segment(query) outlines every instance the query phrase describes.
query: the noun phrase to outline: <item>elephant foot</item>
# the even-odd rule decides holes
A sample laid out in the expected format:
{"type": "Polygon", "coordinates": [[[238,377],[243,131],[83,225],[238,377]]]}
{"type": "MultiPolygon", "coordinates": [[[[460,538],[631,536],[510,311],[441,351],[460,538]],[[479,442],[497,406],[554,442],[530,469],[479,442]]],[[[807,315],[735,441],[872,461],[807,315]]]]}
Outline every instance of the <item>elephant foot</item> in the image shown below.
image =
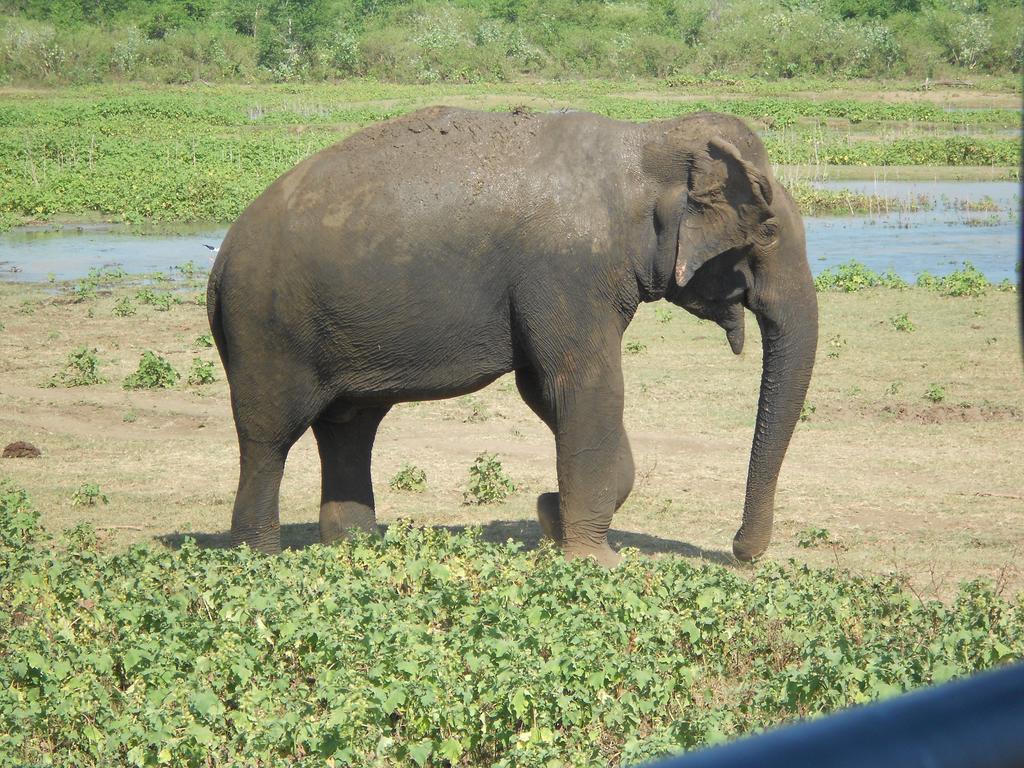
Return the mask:
{"type": "Polygon", "coordinates": [[[360,504],[329,502],[321,506],[320,521],[320,536],[322,544],[330,544],[348,537],[349,532],[354,529],[372,534],[378,533],[375,511],[370,507],[360,504]]]}
{"type": "Polygon", "coordinates": [[[542,532],[545,537],[557,543],[561,542],[562,530],[559,494],[555,492],[550,492],[539,495],[537,501],[537,515],[542,532]]]}
{"type": "Polygon", "coordinates": [[[600,546],[580,546],[564,547],[563,552],[566,559],[570,561],[585,557],[591,557],[596,560],[599,565],[609,569],[616,567],[621,562],[621,556],[606,543],[600,546]]]}
{"type": "Polygon", "coordinates": [[[276,555],[280,553],[282,548],[281,543],[280,526],[276,523],[263,526],[238,530],[233,528],[231,532],[231,545],[235,547],[245,544],[254,550],[269,555],[276,555]]]}

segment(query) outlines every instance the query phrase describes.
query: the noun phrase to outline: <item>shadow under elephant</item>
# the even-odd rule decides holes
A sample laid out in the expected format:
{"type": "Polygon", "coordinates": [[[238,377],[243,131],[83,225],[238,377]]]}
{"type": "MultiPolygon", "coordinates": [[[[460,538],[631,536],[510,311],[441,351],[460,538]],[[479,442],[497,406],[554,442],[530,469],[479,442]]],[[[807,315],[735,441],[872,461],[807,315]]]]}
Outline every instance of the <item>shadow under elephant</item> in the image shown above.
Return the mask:
{"type": "MultiPolygon", "coordinates": [[[[668,554],[720,564],[735,564],[734,558],[724,551],[702,548],[689,543],[636,532],[613,529],[608,532],[608,541],[616,550],[625,547],[635,548],[645,555],[668,554]]],[[[433,527],[457,534],[479,527],[483,540],[491,543],[500,544],[512,539],[529,549],[537,548],[542,538],[542,533],[538,522],[534,520],[495,520],[478,526],[460,525],[446,525],[433,527]]],[[[175,532],[156,537],[158,541],[173,549],[179,549],[186,538],[193,538],[201,548],[226,548],[231,546],[230,531],[212,532],[175,532]]],[[[281,526],[282,548],[300,550],[320,541],[319,525],[315,522],[285,524],[281,526]]],[[[388,525],[379,525],[381,533],[387,530],[388,525]]]]}

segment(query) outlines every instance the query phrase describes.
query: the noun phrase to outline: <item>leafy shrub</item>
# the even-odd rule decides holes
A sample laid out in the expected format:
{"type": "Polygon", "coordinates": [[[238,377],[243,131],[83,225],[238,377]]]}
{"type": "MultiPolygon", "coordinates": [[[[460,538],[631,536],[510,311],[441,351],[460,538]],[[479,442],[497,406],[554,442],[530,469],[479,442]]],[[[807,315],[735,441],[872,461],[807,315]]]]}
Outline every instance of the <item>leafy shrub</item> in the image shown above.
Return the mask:
{"type": "Polygon", "coordinates": [[[652,560],[627,552],[622,566],[607,572],[586,559],[569,563],[549,546],[524,553],[518,544],[487,544],[476,530],[459,534],[391,525],[383,538],[359,538],[267,558],[245,549],[201,549],[189,540],[177,551],[143,545],[116,555],[51,547],[22,493],[0,484],[0,591],[6,656],[0,666],[0,752],[16,765],[46,764],[55,753],[68,765],[344,764],[546,766],[635,765],[672,753],[994,667],[1024,657],[1024,616],[1020,600],[1004,600],[985,582],[966,583],[949,604],[916,600],[895,577],[858,577],[833,570],[767,563],[750,576],[672,556],[652,560]]]}
{"type": "Polygon", "coordinates": [[[907,287],[907,283],[891,270],[883,274],[876,273],[857,260],[852,260],[834,267],[826,268],[815,279],[815,286],[818,291],[833,291],[854,292],[873,287],[903,288],[907,287]]]}
{"type": "Polygon", "coordinates": [[[831,534],[827,529],[818,527],[809,527],[802,530],[798,533],[797,542],[798,546],[802,548],[813,548],[823,544],[833,544],[834,540],[831,534]]]}
{"type": "Polygon", "coordinates": [[[464,493],[464,503],[481,505],[501,501],[516,491],[516,487],[510,478],[505,475],[502,464],[494,454],[481,453],[475,460],[469,471],[470,479],[468,488],[464,493]]]}
{"type": "Polygon", "coordinates": [[[417,492],[423,492],[426,488],[426,475],[425,471],[406,462],[402,467],[389,482],[389,487],[394,490],[417,492]]]}
{"type": "Polygon", "coordinates": [[[47,384],[48,388],[60,386],[66,387],[87,386],[103,383],[107,380],[100,375],[100,364],[95,347],[94,349],[83,347],[71,352],[63,370],[52,377],[47,384]]]}
{"type": "Polygon", "coordinates": [[[124,296],[116,302],[113,311],[113,315],[120,317],[126,317],[135,315],[137,312],[137,306],[132,302],[130,297],[124,296]]]}
{"type": "Polygon", "coordinates": [[[891,317],[889,321],[892,328],[897,331],[908,332],[913,332],[917,328],[909,318],[908,313],[904,312],[891,317]]]}
{"type": "Polygon", "coordinates": [[[192,365],[187,380],[188,383],[194,385],[203,385],[211,383],[216,380],[214,370],[214,366],[212,362],[201,360],[203,359],[197,357],[192,359],[192,365]]]}
{"type": "Polygon", "coordinates": [[[136,294],[136,298],[140,303],[153,306],[159,311],[169,311],[173,305],[181,303],[180,298],[168,291],[155,291],[150,288],[146,287],[139,290],[136,294]]]}
{"type": "Polygon", "coordinates": [[[180,378],[180,375],[167,360],[151,351],[146,350],[142,355],[137,370],[125,378],[122,385],[124,389],[172,388],[180,378]]]}
{"type": "Polygon", "coordinates": [[[917,285],[921,287],[939,292],[947,296],[982,296],[991,285],[987,278],[971,262],[966,261],[962,268],[942,277],[937,277],[927,272],[923,272],[918,276],[917,285]]]}
{"type": "Polygon", "coordinates": [[[942,402],[946,396],[945,388],[941,385],[936,383],[930,383],[923,395],[924,399],[934,403],[942,402]]]}
{"type": "Polygon", "coordinates": [[[72,493],[71,502],[73,506],[94,506],[101,502],[105,504],[109,503],[109,499],[105,494],[101,492],[99,485],[95,483],[88,482],[83,484],[72,493]]]}

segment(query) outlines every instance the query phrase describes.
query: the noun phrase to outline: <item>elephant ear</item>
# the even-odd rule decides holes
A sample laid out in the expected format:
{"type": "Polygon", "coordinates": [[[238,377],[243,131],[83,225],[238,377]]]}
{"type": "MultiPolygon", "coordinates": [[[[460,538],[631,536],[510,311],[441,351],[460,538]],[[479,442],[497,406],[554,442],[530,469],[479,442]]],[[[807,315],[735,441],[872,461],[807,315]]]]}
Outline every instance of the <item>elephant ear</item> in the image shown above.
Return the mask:
{"type": "Polygon", "coordinates": [[[734,145],[720,138],[712,138],[705,147],[694,152],[689,167],[687,183],[687,201],[679,223],[676,260],[676,284],[684,288],[704,263],[717,255],[751,242],[760,224],[771,217],[772,190],[769,181],[755,166],[743,159],[734,145]]]}

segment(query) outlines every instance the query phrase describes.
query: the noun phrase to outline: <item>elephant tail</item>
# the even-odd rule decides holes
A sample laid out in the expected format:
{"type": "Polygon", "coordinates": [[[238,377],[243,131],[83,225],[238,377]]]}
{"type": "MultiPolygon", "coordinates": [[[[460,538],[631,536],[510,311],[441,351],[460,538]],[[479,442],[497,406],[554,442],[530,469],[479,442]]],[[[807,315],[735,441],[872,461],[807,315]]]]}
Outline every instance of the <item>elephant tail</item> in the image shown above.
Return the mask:
{"type": "Polygon", "coordinates": [[[222,320],[222,309],[220,299],[220,283],[222,262],[220,257],[211,270],[207,288],[206,303],[209,324],[212,335],[226,373],[228,369],[228,353],[222,320]]]}

